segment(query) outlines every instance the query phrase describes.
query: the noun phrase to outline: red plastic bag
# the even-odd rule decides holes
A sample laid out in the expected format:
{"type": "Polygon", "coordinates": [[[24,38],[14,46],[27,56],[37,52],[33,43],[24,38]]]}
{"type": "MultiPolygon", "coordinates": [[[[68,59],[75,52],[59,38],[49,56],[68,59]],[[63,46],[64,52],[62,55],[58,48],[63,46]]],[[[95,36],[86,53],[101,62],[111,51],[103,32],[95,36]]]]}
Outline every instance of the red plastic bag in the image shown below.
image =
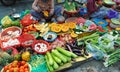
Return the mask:
{"type": "Polygon", "coordinates": [[[27,26],[32,24],[33,23],[37,22],[38,21],[32,20],[32,15],[30,14],[26,14],[28,15],[25,15],[21,21],[21,23],[23,26],[27,26]]]}

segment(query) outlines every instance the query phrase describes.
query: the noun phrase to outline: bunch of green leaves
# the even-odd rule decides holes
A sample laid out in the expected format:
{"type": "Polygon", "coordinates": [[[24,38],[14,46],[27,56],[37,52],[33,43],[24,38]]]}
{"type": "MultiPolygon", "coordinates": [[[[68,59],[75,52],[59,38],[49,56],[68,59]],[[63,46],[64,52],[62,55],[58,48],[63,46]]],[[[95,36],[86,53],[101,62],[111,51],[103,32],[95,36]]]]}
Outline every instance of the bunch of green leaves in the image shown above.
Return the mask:
{"type": "Polygon", "coordinates": [[[12,26],[16,26],[22,28],[22,24],[21,26],[20,21],[19,19],[14,21],[10,24],[8,24],[2,25],[3,30],[5,28],[7,28],[12,26]]]}
{"type": "Polygon", "coordinates": [[[120,49],[116,49],[115,51],[107,56],[104,63],[105,67],[107,67],[119,61],[120,59],[120,49]]]}

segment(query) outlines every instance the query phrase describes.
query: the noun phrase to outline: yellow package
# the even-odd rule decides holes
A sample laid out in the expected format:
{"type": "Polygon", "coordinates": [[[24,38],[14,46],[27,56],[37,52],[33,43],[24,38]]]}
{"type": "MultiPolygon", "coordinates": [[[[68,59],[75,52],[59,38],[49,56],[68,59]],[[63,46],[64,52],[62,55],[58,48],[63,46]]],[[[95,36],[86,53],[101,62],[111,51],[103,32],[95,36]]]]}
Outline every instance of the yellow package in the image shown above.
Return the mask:
{"type": "Polygon", "coordinates": [[[9,16],[5,16],[1,21],[1,23],[2,25],[11,24],[12,22],[11,18],[9,16]]]}

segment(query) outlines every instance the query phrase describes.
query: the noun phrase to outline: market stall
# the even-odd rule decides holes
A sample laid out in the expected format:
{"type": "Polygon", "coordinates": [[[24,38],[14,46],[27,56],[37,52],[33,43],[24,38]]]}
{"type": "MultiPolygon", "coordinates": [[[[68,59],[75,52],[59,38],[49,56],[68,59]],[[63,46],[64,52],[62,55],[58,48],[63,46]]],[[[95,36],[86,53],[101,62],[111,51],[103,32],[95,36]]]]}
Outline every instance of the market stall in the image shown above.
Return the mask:
{"type": "Polygon", "coordinates": [[[49,22],[40,22],[37,20],[33,19],[31,13],[30,15],[30,10],[26,10],[19,13],[16,13],[9,16],[6,16],[1,19],[1,23],[2,31],[0,34],[0,64],[2,68],[1,72],[53,72],[62,70],[73,67],[78,62],[82,64],[82,62],[88,61],[92,59],[99,60],[103,61],[104,67],[108,67],[120,60],[120,55],[119,57],[120,51],[120,20],[120,15],[118,10],[116,10],[116,3],[119,4],[118,2],[110,0],[110,1],[106,0],[102,1],[100,0],[90,5],[94,5],[93,10],[88,10],[91,8],[88,4],[93,3],[88,0],[87,4],[81,0],[82,5],[77,2],[79,4],[76,8],[73,3],[73,7],[71,4],[71,7],[67,6],[67,2],[62,2],[64,5],[65,9],[62,16],[60,16],[55,20],[57,21],[49,22]]]}

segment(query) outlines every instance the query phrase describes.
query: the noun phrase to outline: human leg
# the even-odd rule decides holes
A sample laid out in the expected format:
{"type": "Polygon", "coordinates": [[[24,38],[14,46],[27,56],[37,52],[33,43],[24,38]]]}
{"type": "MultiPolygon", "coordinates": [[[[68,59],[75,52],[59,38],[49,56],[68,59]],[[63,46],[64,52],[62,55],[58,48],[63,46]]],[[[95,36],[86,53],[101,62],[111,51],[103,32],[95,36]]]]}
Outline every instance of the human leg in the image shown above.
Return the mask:
{"type": "Polygon", "coordinates": [[[39,19],[43,18],[43,14],[41,13],[36,12],[35,10],[31,10],[31,15],[37,20],[41,20],[39,19]]]}

